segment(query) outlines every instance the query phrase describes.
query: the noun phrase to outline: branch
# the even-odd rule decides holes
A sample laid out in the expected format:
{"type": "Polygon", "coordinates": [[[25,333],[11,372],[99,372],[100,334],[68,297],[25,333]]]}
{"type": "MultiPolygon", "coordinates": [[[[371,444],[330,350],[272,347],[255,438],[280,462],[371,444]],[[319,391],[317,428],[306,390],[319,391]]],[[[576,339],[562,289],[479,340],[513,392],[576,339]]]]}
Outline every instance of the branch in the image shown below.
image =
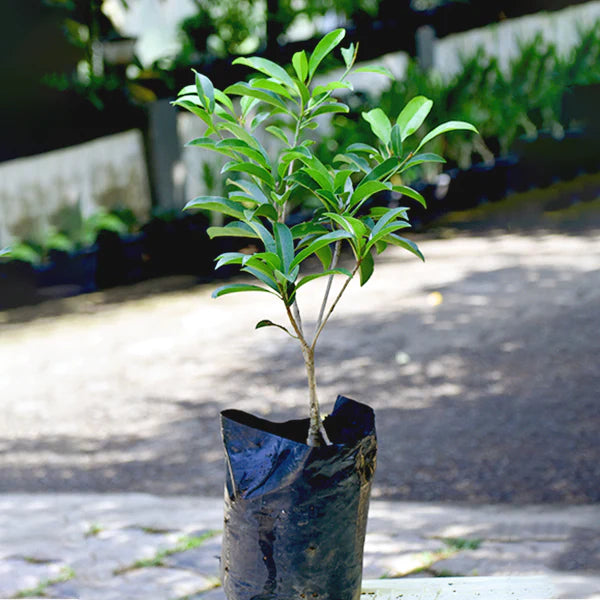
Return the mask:
{"type": "Polygon", "coordinates": [[[334,301],[331,306],[325,317],[319,326],[316,332],[310,347],[313,352],[315,347],[319,336],[328,320],[349,284],[353,277],[357,273],[361,263],[360,259],[356,264],[356,265],[351,275],[347,278],[334,301]]]}
{"type": "MultiPolygon", "coordinates": [[[[334,276],[333,274],[329,276],[323,300],[320,309],[315,329],[315,336],[322,322],[333,281],[334,276]]],[[[330,269],[334,269],[337,265],[338,260],[341,252],[341,240],[337,240],[335,244],[334,254],[330,265],[330,269]]]]}

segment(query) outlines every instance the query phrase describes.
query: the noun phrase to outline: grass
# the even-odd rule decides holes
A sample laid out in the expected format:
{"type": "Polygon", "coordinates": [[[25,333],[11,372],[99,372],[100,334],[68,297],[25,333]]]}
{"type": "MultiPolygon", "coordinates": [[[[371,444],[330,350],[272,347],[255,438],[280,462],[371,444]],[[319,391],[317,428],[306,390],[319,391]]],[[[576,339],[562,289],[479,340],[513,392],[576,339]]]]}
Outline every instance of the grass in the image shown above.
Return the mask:
{"type": "Polygon", "coordinates": [[[165,567],[165,561],[169,556],[190,550],[200,546],[209,539],[220,533],[220,530],[210,530],[199,536],[182,536],[173,547],[158,550],[154,555],[148,558],[138,560],[130,565],[116,569],[113,573],[116,575],[138,569],[150,567],[165,567]]]}
{"type": "Polygon", "coordinates": [[[401,573],[388,573],[381,577],[383,579],[400,577],[404,577],[421,573],[427,573],[437,577],[441,577],[462,576],[462,574],[449,571],[444,569],[440,570],[434,569],[434,565],[439,561],[450,558],[465,550],[475,550],[479,548],[484,541],[480,539],[458,538],[441,538],[446,547],[430,552],[424,552],[419,555],[419,559],[420,565],[408,571],[401,573]]]}
{"type": "Polygon", "coordinates": [[[99,535],[103,530],[104,528],[97,523],[92,523],[84,534],[85,537],[91,537],[99,535]]]}
{"type": "Polygon", "coordinates": [[[63,568],[57,577],[43,580],[35,587],[21,590],[11,597],[14,599],[20,599],[38,597],[45,597],[49,587],[56,584],[67,582],[75,577],[75,573],[73,569],[69,567],[63,567],[63,568]]]}

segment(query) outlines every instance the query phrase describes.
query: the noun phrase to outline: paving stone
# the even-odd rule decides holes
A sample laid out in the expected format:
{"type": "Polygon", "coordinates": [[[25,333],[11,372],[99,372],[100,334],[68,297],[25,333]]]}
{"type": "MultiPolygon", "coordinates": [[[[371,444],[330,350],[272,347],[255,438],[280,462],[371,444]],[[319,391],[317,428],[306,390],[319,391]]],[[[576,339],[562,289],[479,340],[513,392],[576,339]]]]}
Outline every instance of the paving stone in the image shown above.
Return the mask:
{"type": "Polygon", "coordinates": [[[57,577],[65,566],[64,563],[38,564],[34,564],[18,559],[5,559],[0,562],[0,597],[10,597],[19,591],[37,587],[40,583],[57,577]]]}
{"type": "Polygon", "coordinates": [[[80,600],[171,600],[195,594],[213,587],[215,583],[211,579],[183,570],[164,568],[144,568],[116,577],[92,583],[78,583],[77,587],[80,600]]]}
{"type": "Polygon", "coordinates": [[[165,559],[165,565],[172,568],[187,569],[203,575],[214,577],[219,577],[219,559],[221,552],[221,535],[216,539],[210,539],[197,548],[174,554],[165,559]]]}

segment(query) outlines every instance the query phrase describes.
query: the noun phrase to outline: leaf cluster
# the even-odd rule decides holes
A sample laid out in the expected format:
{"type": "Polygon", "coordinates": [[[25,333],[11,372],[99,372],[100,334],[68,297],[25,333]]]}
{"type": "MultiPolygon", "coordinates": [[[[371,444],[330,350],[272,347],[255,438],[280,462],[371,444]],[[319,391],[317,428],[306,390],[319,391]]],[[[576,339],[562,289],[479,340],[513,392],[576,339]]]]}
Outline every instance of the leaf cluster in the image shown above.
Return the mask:
{"type": "MultiPolygon", "coordinates": [[[[288,308],[296,303],[298,290],[317,278],[341,275],[348,282],[357,272],[362,286],[368,281],[374,270],[373,255],[382,252],[390,245],[398,246],[422,258],[418,246],[398,233],[410,226],[407,207],[365,209],[366,202],[375,194],[393,191],[424,204],[424,199],[416,190],[398,183],[398,176],[419,164],[445,162],[441,156],[425,151],[425,146],[441,134],[456,130],[476,131],[472,124],[459,121],[448,121],[434,128],[418,141],[412,141],[431,110],[432,101],[423,96],[414,96],[398,114],[376,108],[361,114],[369,128],[369,135],[325,161],[317,156],[309,132],[318,128],[321,115],[349,113],[348,105],[335,96],[338,90],[352,90],[348,74],[366,69],[389,75],[384,67],[354,69],[357,51],[354,45],[340,49],[345,68],[341,78],[318,84],[314,81],[321,64],[340,44],[345,34],[342,28],[326,34],[311,53],[296,52],[287,68],[261,57],[238,58],[232,62],[251,68],[252,75],[220,91],[204,74],[196,73],[194,84],[183,87],[173,104],[191,112],[205,123],[205,135],[188,144],[229,158],[221,170],[227,178],[227,193],[223,196],[201,196],[189,202],[184,209],[217,211],[229,219],[225,226],[208,228],[209,237],[233,236],[256,239],[258,250],[252,254],[228,251],[218,257],[216,267],[233,264],[254,278],[255,282],[229,284],[216,289],[215,296],[245,291],[258,291],[276,295],[288,308]],[[315,209],[300,223],[288,226],[286,218],[297,197],[308,194],[315,200],[315,209]],[[351,271],[336,265],[342,243],[349,246],[355,260],[351,271]],[[322,265],[318,272],[304,274],[303,264],[316,256],[322,265]],[[261,140],[269,139],[276,152],[268,153],[261,140]]],[[[302,338],[299,323],[292,320],[296,336],[302,338]]],[[[270,321],[263,321],[258,326],[273,325],[270,321]]]]}

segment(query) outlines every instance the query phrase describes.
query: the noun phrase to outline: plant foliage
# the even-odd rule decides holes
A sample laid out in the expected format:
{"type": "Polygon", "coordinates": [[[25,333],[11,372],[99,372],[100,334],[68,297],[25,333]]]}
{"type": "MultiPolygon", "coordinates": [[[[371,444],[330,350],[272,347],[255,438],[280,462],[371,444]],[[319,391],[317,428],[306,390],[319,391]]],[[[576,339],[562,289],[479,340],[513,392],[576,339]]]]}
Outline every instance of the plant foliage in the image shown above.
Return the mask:
{"type": "Polygon", "coordinates": [[[223,155],[228,159],[222,169],[227,178],[228,190],[226,196],[201,196],[189,202],[185,210],[213,210],[231,219],[226,225],[208,229],[211,238],[222,236],[242,236],[256,239],[258,249],[255,253],[227,252],[217,258],[217,267],[234,264],[255,279],[255,283],[231,283],[216,289],[214,296],[243,292],[260,292],[274,295],[285,304],[291,328],[263,320],[258,327],[275,325],[299,340],[307,366],[312,411],[314,386],[314,348],[324,326],[350,281],[357,275],[362,286],[370,279],[374,269],[374,255],[383,252],[389,245],[398,246],[422,259],[422,255],[416,244],[400,234],[410,226],[407,207],[365,209],[369,198],[381,192],[397,192],[425,204],[422,196],[414,189],[397,183],[399,175],[419,164],[445,162],[441,156],[428,151],[428,144],[440,135],[456,130],[477,131],[472,124],[462,121],[448,121],[432,129],[419,140],[414,135],[422,126],[432,107],[431,100],[418,94],[399,112],[386,112],[379,108],[363,112],[362,117],[369,127],[369,135],[325,160],[316,155],[309,133],[318,127],[321,115],[347,114],[350,107],[336,96],[336,90],[352,88],[348,78],[356,61],[357,47],[341,48],[345,68],[341,78],[325,83],[315,81],[320,65],[340,44],[346,33],[341,28],[324,35],[310,55],[302,51],[294,54],[291,65],[284,67],[261,57],[239,58],[233,61],[251,69],[251,77],[218,91],[206,76],[196,72],[194,84],[183,88],[174,104],[195,114],[207,126],[204,136],[191,141],[190,145],[223,155]],[[314,334],[309,336],[303,327],[297,300],[297,291],[319,277],[328,277],[329,282],[314,334]],[[300,223],[291,226],[285,221],[291,207],[308,194],[315,200],[315,209],[300,223]],[[338,267],[338,260],[343,243],[350,247],[354,259],[351,269],[338,267]],[[331,304],[328,300],[331,281],[337,274],[344,282],[331,304]],[[314,257],[319,258],[321,270],[305,274],[305,262],[314,257]],[[268,153],[266,146],[277,150],[268,153]]]}

